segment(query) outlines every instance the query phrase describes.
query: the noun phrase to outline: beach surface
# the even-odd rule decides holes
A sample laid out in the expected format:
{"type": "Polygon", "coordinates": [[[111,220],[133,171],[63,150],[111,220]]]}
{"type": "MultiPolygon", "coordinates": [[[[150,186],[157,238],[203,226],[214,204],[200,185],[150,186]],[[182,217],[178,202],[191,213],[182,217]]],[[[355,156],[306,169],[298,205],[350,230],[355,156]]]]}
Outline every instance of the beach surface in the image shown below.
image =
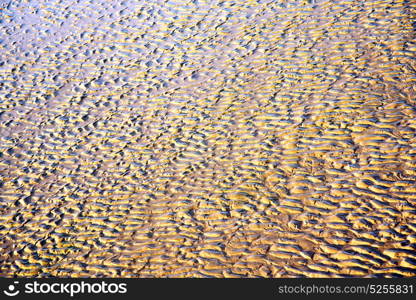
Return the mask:
{"type": "Polygon", "coordinates": [[[6,1],[0,0],[0,276],[63,277],[416,277],[416,2],[401,0],[338,1],[208,0],[177,1],[35,0],[6,1]]]}

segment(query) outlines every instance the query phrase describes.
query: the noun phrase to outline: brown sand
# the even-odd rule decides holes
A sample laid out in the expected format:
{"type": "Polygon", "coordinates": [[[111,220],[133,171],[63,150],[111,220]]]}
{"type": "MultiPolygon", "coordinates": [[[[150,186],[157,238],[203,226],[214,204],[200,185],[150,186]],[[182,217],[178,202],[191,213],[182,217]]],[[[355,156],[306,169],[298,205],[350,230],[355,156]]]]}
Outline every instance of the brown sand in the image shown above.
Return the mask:
{"type": "Polygon", "coordinates": [[[255,1],[241,0],[145,1],[67,0],[1,2],[0,21],[0,266],[2,276],[246,277],[275,277],[416,276],[416,62],[415,21],[416,3],[412,1],[313,1],[255,1]]]}

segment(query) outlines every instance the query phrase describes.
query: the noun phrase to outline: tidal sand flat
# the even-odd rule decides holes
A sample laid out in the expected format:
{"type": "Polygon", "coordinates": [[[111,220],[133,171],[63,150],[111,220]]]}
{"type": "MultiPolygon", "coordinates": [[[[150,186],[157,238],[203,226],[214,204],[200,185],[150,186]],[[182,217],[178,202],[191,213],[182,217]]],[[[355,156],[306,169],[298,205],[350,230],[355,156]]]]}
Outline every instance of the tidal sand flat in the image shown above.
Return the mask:
{"type": "Polygon", "coordinates": [[[0,276],[75,277],[416,277],[416,2],[401,0],[308,0],[189,0],[118,1],[96,0],[0,0],[0,276]]]}

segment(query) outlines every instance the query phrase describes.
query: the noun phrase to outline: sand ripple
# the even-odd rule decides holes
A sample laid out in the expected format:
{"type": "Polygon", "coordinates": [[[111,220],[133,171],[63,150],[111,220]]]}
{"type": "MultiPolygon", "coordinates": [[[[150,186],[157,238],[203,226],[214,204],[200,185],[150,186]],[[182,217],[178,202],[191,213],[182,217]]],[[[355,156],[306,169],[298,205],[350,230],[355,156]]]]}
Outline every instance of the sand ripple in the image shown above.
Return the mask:
{"type": "Polygon", "coordinates": [[[23,0],[0,2],[0,266],[1,276],[256,277],[277,277],[416,276],[416,66],[415,19],[416,5],[414,1],[331,1],[321,0],[299,1],[196,0],[188,1],[23,0]]]}

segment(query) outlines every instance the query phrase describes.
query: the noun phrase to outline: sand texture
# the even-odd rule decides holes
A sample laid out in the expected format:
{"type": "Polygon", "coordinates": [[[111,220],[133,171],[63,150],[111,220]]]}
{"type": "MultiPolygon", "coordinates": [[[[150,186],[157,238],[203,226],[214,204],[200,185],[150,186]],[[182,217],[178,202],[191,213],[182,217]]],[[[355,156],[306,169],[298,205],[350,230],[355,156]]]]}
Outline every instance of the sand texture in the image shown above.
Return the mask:
{"type": "Polygon", "coordinates": [[[416,277],[416,1],[340,0],[281,1],[273,0],[154,0],[150,1],[68,0],[0,0],[0,276],[147,277],[416,277]]]}

